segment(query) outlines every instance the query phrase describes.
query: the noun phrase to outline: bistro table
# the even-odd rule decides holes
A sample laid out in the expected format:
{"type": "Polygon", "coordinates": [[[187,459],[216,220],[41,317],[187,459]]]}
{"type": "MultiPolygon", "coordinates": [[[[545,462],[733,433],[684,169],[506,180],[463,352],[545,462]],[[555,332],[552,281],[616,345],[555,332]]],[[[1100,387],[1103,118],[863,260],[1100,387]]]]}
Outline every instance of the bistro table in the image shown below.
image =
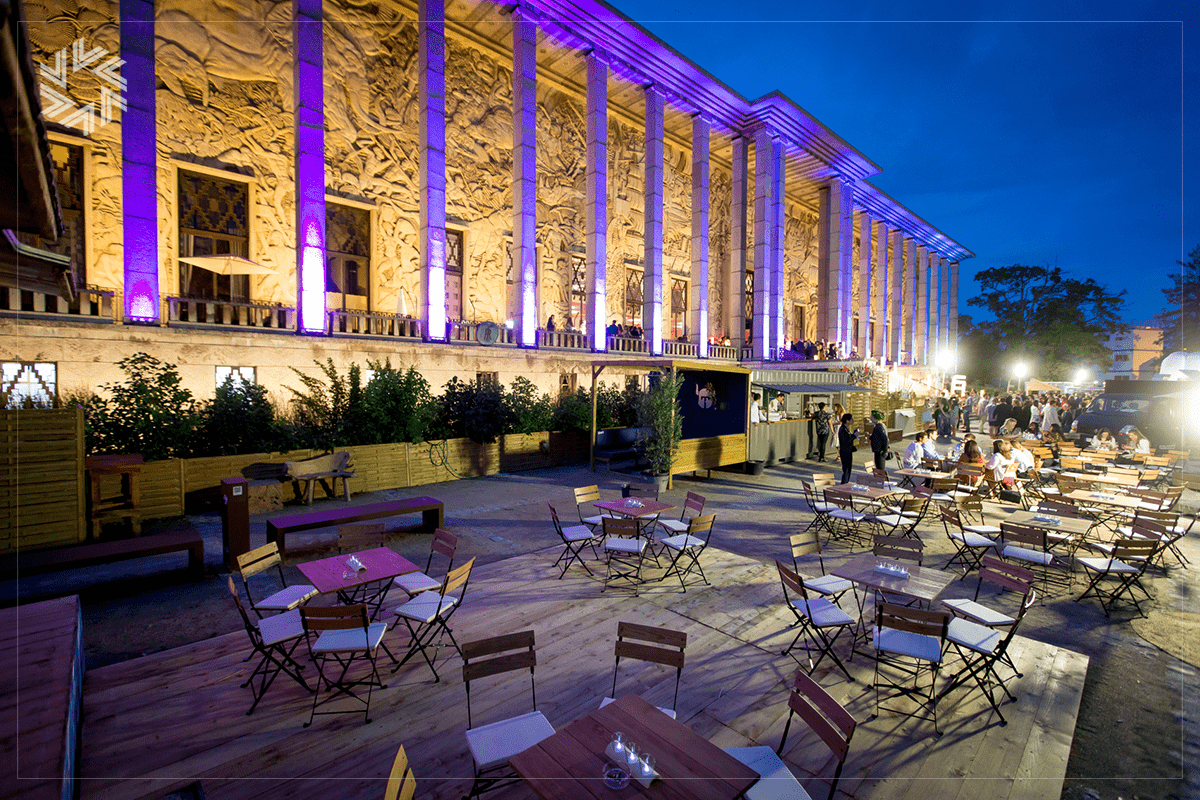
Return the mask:
{"type": "Polygon", "coordinates": [[[358,600],[372,606],[372,619],[377,615],[393,579],[400,575],[417,571],[417,566],[385,546],[378,548],[326,558],[297,565],[309,582],[320,594],[337,593],[341,602],[352,602],[350,592],[357,588],[381,581],[383,587],[376,592],[358,600]],[[352,555],[366,568],[357,572],[347,564],[352,555]]]}
{"type": "Polygon", "coordinates": [[[909,494],[908,490],[898,487],[889,488],[866,484],[846,483],[825,487],[823,491],[827,497],[830,493],[847,498],[852,502],[858,501],[867,506],[875,506],[880,504],[884,499],[897,494],[909,494]]]}
{"type": "Polygon", "coordinates": [[[1090,491],[1077,489],[1065,495],[1066,498],[1073,500],[1082,507],[1103,506],[1107,509],[1097,509],[1100,524],[1116,529],[1110,523],[1114,520],[1122,520],[1127,512],[1135,512],[1141,508],[1144,501],[1133,495],[1090,491]]]}
{"type": "Polygon", "coordinates": [[[1111,476],[1103,473],[1099,473],[1068,471],[1060,471],[1058,475],[1089,483],[1102,484],[1115,487],[1136,487],[1138,482],[1134,479],[1121,476],[1111,476]]]}
{"type": "Polygon", "coordinates": [[[896,470],[894,474],[899,475],[903,478],[900,482],[900,486],[913,486],[914,479],[919,479],[923,481],[927,479],[942,479],[954,477],[955,473],[929,470],[922,468],[903,468],[905,469],[896,470]]]}
{"type": "MultiPolygon", "coordinates": [[[[908,573],[907,577],[896,576],[876,569],[881,559],[870,553],[866,553],[830,570],[830,574],[843,578],[867,590],[906,597],[921,603],[927,608],[932,608],[932,604],[958,575],[954,573],[906,562],[902,566],[908,573]]],[[[860,639],[865,641],[867,637],[867,625],[864,617],[866,590],[861,597],[856,589],[855,594],[859,609],[859,623],[855,631],[855,647],[860,639]]]]}
{"type": "Polygon", "coordinates": [[[759,774],[676,720],[672,719],[638,696],[630,694],[593,711],[510,759],[510,764],[532,790],[544,800],[575,800],[619,798],[730,800],[741,797],[759,778],[759,774]],[[612,790],[604,784],[602,774],[609,760],[604,751],[618,730],[642,752],[648,752],[654,759],[658,778],[645,788],[634,779],[624,789],[612,790]]]}
{"type": "Polygon", "coordinates": [[[631,498],[594,502],[594,506],[615,516],[621,516],[633,518],[638,520],[638,528],[641,535],[652,538],[651,533],[658,518],[661,513],[675,509],[674,505],[649,498],[631,498]]]}

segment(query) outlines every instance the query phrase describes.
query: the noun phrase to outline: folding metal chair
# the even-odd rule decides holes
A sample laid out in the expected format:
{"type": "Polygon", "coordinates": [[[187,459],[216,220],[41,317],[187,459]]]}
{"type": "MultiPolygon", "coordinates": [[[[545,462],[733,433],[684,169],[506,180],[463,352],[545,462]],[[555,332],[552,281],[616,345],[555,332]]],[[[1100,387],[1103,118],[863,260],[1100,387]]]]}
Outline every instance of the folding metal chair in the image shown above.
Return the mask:
{"type": "Polygon", "coordinates": [[[435,554],[443,555],[448,559],[445,572],[449,572],[453,565],[458,539],[456,535],[438,527],[434,532],[431,547],[426,566],[424,570],[398,576],[393,581],[393,585],[404,591],[410,598],[420,593],[436,589],[440,587],[444,578],[440,579],[434,578],[429,574],[435,554]]]}
{"type": "Polygon", "coordinates": [[[928,495],[914,494],[902,499],[900,505],[887,508],[881,513],[867,514],[866,521],[874,526],[879,533],[888,535],[909,537],[920,540],[915,528],[923,521],[929,501],[928,495]]]}
{"type": "Polygon", "coordinates": [[[366,604],[312,608],[306,607],[299,609],[306,634],[316,634],[315,642],[308,638],[310,655],[318,668],[319,682],[331,695],[325,699],[320,699],[320,688],[314,692],[312,709],[309,721],[302,726],[308,728],[317,714],[356,713],[343,710],[317,712],[317,708],[344,696],[364,704],[365,722],[370,722],[369,710],[372,688],[386,688],[379,675],[377,664],[377,651],[381,648],[392,657],[382,640],[387,628],[387,623],[371,623],[366,604]],[[364,678],[350,678],[350,670],[357,661],[367,661],[370,666],[370,673],[364,678]],[[366,686],[365,700],[353,689],[366,686]]]}
{"type": "Polygon", "coordinates": [[[838,637],[854,624],[854,620],[835,604],[823,598],[810,598],[802,581],[797,574],[777,560],[776,565],[780,578],[786,605],[796,619],[789,627],[800,627],[793,641],[780,655],[789,655],[803,636],[809,665],[809,672],[814,672],[824,657],[829,656],[850,682],[854,679],[833,649],[838,637]],[[819,652],[816,662],[812,658],[810,640],[819,652]],[[835,631],[831,637],[828,631],[835,631]]]}
{"type": "Polygon", "coordinates": [[[960,512],[948,509],[940,509],[940,515],[945,531],[953,546],[957,548],[955,553],[949,560],[943,569],[949,570],[956,562],[963,567],[963,573],[959,580],[964,579],[971,571],[979,568],[984,555],[990,552],[995,552],[997,541],[978,531],[985,530],[994,535],[1000,534],[1000,528],[992,526],[963,526],[960,512]]]}
{"type": "Polygon", "coordinates": [[[697,573],[704,585],[709,585],[700,562],[700,557],[709,544],[716,515],[707,515],[691,519],[686,532],[665,538],[660,542],[669,552],[673,552],[673,559],[660,580],[664,580],[673,573],[680,580],[682,590],[686,592],[686,577],[697,573]]]}
{"type": "Polygon", "coordinates": [[[583,560],[581,553],[584,547],[591,546],[594,555],[599,561],[599,556],[595,548],[595,532],[586,525],[578,525],[563,527],[560,521],[555,508],[548,503],[553,525],[565,548],[551,567],[564,563],[559,577],[560,580],[572,563],[577,561],[591,575],[593,573],[583,560]]]}
{"type": "Polygon", "coordinates": [[[830,524],[831,537],[850,540],[851,544],[863,541],[864,533],[860,530],[859,525],[867,520],[867,514],[855,509],[853,498],[836,493],[823,492],[823,497],[825,501],[831,508],[828,513],[830,524]]]}
{"type": "Polygon", "coordinates": [[[393,673],[419,652],[433,673],[436,682],[441,681],[435,666],[437,648],[442,647],[442,638],[448,636],[452,644],[461,656],[461,650],[448,623],[452,615],[462,605],[475,559],[473,557],[468,563],[449,572],[438,590],[420,593],[395,610],[397,621],[403,621],[410,632],[409,647],[404,657],[393,665],[393,673]],[[430,649],[435,651],[432,659],[429,653],[430,649]]]}
{"type": "MultiPolygon", "coordinates": [[[[973,599],[947,599],[941,601],[942,606],[956,616],[989,628],[1004,630],[1016,623],[1020,607],[1030,601],[1029,595],[1037,596],[1031,586],[1036,577],[1033,572],[1017,565],[1009,564],[995,557],[985,556],[982,560],[976,591],[973,599]],[[1001,593],[1012,593],[1020,598],[1016,610],[1011,614],[978,602],[984,582],[997,587],[1001,593]]],[[[1000,657],[1018,678],[1022,676],[1015,664],[1006,653],[1000,657]]]]}
{"type": "Polygon", "coordinates": [[[845,592],[853,588],[853,583],[837,576],[827,575],[824,567],[820,540],[816,531],[806,531],[790,536],[793,564],[793,569],[807,590],[827,598],[836,603],[845,592]],[[820,577],[811,578],[799,572],[799,559],[807,556],[816,553],[821,573],[820,577]]]}
{"type": "Polygon", "coordinates": [[[239,576],[253,611],[261,618],[264,611],[277,613],[294,609],[318,594],[314,586],[303,584],[288,586],[282,570],[282,560],[276,542],[269,542],[262,546],[237,557],[239,576]],[[275,566],[282,588],[256,602],[250,591],[250,578],[265,572],[275,566]]]}
{"type": "Polygon", "coordinates": [[[466,643],[462,646],[463,661],[463,678],[467,698],[468,728],[465,735],[474,764],[474,778],[468,798],[477,797],[487,791],[520,782],[520,778],[508,766],[509,758],[553,735],[555,731],[546,718],[536,707],[534,632],[530,630],[466,643]],[[523,669],[529,669],[533,712],[501,720],[477,727],[473,725],[471,709],[471,683],[480,679],[523,669]]]}
{"type": "Polygon", "coordinates": [[[642,537],[640,527],[635,519],[625,518],[605,517],[603,521],[604,547],[607,563],[603,593],[614,580],[623,581],[636,591],[642,581],[640,571],[648,544],[646,539],[642,537]]]}
{"type": "Polygon", "coordinates": [[[824,530],[832,536],[833,530],[829,514],[835,507],[822,499],[818,498],[812,483],[801,481],[802,488],[805,498],[814,517],[805,530],[811,530],[815,528],[819,530],[824,530]]]}
{"type": "Polygon", "coordinates": [[[747,800],[799,800],[810,797],[800,785],[780,757],[784,749],[793,716],[798,714],[829,748],[838,761],[826,800],[832,800],[849,750],[850,742],[857,724],[855,719],[827,692],[801,670],[797,670],[788,700],[788,718],[779,744],[775,750],[765,746],[729,748],[723,750],[759,773],[761,778],[745,794],[747,800]]]}
{"type": "Polygon", "coordinates": [[[913,717],[932,719],[936,734],[941,735],[937,720],[937,704],[936,679],[944,657],[950,615],[946,612],[932,611],[884,603],[877,605],[874,635],[876,662],[874,674],[875,708],[874,719],[880,712],[880,688],[893,690],[890,697],[910,697],[930,713],[926,716],[894,709],[883,709],[913,717]],[[929,675],[929,685],[927,690],[921,686],[922,676],[929,675]],[[899,676],[892,679],[880,673],[885,670],[899,676]]]}
{"type": "Polygon", "coordinates": [[[409,763],[403,745],[400,745],[396,754],[384,793],[383,800],[412,800],[415,794],[416,786],[416,780],[413,772],[409,767],[409,763]]]}
{"type": "Polygon", "coordinates": [[[1010,563],[1016,563],[1041,575],[1043,596],[1048,590],[1048,584],[1052,579],[1068,588],[1073,584],[1073,575],[1071,569],[1073,558],[1069,553],[1066,558],[1052,551],[1052,543],[1044,529],[1002,521],[1000,552],[1001,558],[1010,563]]]}
{"type": "Polygon", "coordinates": [[[1152,598],[1139,580],[1161,543],[1149,538],[1132,538],[1117,541],[1109,557],[1083,557],[1076,559],[1092,577],[1084,592],[1075,601],[1081,600],[1093,592],[1101,603],[1106,617],[1110,616],[1111,607],[1125,594],[1134,604],[1140,616],[1145,616],[1134,592],[1135,588],[1141,591],[1147,601],[1152,598]],[[1101,581],[1106,578],[1115,578],[1116,586],[1107,595],[1107,602],[1101,588],[1101,581]]]}
{"type": "Polygon", "coordinates": [[[1117,530],[1118,535],[1128,538],[1137,538],[1134,528],[1139,527],[1159,533],[1164,545],[1159,548],[1154,559],[1155,565],[1166,569],[1165,558],[1167,554],[1172,555],[1182,567],[1186,568],[1190,562],[1179,547],[1179,540],[1187,535],[1195,523],[1196,517],[1185,518],[1173,511],[1160,512],[1138,509],[1134,513],[1129,525],[1119,526],[1117,530]]]}
{"type": "Polygon", "coordinates": [[[692,518],[698,517],[702,514],[706,501],[704,496],[688,491],[683,509],[679,520],[669,519],[659,519],[657,524],[664,529],[667,536],[675,535],[686,532],[692,518]]]}
{"type": "Polygon", "coordinates": [[[228,587],[242,619],[254,652],[244,660],[248,661],[257,653],[259,660],[242,686],[251,688],[253,702],[246,715],[252,714],[265,693],[281,671],[298,683],[308,692],[315,691],[307,683],[301,673],[304,668],[293,656],[294,651],[305,638],[304,626],[297,609],[259,619],[252,619],[247,612],[231,577],[228,577],[228,587]]]}
{"type": "Polygon", "coordinates": [[[599,502],[601,498],[598,485],[574,488],[574,496],[580,523],[595,531],[601,524],[604,514],[595,514],[585,513],[585,506],[588,511],[595,511],[594,503],[599,502]]]}
{"type": "Polygon", "coordinates": [[[671,707],[657,707],[665,714],[675,720],[679,685],[684,664],[687,636],[684,632],[621,621],[618,625],[617,639],[614,648],[615,658],[612,695],[603,699],[600,704],[601,708],[615,701],[616,689],[619,666],[622,658],[631,658],[676,668],[675,685],[671,707]]]}
{"type": "Polygon", "coordinates": [[[923,559],[923,542],[918,539],[910,539],[905,537],[874,535],[872,551],[877,558],[909,561],[921,566],[923,559]]]}

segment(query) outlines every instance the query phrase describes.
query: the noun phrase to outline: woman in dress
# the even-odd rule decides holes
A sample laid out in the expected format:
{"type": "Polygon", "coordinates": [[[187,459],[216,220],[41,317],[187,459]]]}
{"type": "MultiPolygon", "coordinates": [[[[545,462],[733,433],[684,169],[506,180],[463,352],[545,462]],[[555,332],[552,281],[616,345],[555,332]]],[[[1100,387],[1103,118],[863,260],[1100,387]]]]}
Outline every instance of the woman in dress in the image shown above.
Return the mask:
{"type": "Polygon", "coordinates": [[[846,412],[840,417],[841,424],[838,430],[838,449],[842,467],[841,484],[849,483],[853,466],[853,455],[856,450],[855,442],[857,438],[852,428],[853,416],[846,412]]]}
{"type": "Polygon", "coordinates": [[[1117,443],[1113,437],[1110,430],[1106,428],[1102,428],[1097,431],[1095,435],[1091,440],[1090,449],[1105,451],[1115,451],[1117,448],[1117,443]]]}

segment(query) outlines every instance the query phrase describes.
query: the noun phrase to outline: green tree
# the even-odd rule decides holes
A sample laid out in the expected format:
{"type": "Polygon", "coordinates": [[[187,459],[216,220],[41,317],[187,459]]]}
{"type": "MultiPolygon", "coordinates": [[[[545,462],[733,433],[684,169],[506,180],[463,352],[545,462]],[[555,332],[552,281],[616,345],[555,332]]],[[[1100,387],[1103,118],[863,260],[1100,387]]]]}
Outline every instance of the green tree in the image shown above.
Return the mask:
{"type": "Polygon", "coordinates": [[[414,367],[403,370],[391,367],[390,359],[383,362],[368,361],[368,367],[374,372],[365,389],[363,401],[366,415],[372,422],[366,428],[370,435],[370,443],[415,442],[425,441],[429,427],[437,413],[437,404],[430,392],[429,384],[414,367]]]}
{"type": "Polygon", "coordinates": [[[1100,343],[1109,333],[1128,329],[1121,321],[1125,291],[1114,293],[1092,279],[1080,280],[1065,276],[1059,267],[1012,265],[982,271],[975,276],[981,287],[980,295],[968,299],[968,304],[986,309],[994,317],[976,324],[973,349],[984,351],[974,356],[991,360],[997,369],[1006,361],[1020,358],[1036,365],[1037,377],[1049,380],[1066,380],[1081,365],[1097,366],[1107,362],[1109,351],[1100,343]],[[996,354],[1007,355],[997,364],[996,354]]]}
{"type": "Polygon", "coordinates": [[[291,401],[300,435],[307,437],[311,446],[330,453],[338,446],[368,443],[372,440],[372,423],[365,404],[361,382],[361,371],[357,364],[351,364],[346,378],[339,375],[331,358],[325,363],[314,361],[326,380],[305,374],[292,367],[304,390],[287,387],[292,394],[291,401]]]}
{"type": "Polygon", "coordinates": [[[279,417],[263,386],[230,376],[217,388],[213,399],[202,407],[202,432],[195,455],[227,455],[266,452],[278,452],[292,449],[292,432],[289,425],[279,417]]]}
{"type": "Polygon", "coordinates": [[[1162,290],[1167,300],[1168,305],[1157,317],[1163,328],[1163,345],[1166,352],[1181,350],[1192,352],[1200,351],[1200,244],[1191,251],[1188,262],[1177,262],[1181,269],[1178,274],[1171,275],[1171,286],[1162,290]]]}
{"type": "Polygon", "coordinates": [[[89,451],[96,453],[141,453],[146,461],[189,455],[201,417],[192,393],[184,387],[174,364],[166,363],[145,353],[137,353],[117,362],[126,375],[125,382],[101,385],[110,394],[107,399],[95,398],[90,408],[86,408],[87,430],[90,434],[89,451]]]}
{"type": "Polygon", "coordinates": [[[555,405],[546,393],[539,393],[535,384],[523,376],[516,376],[509,390],[504,393],[504,400],[508,422],[508,430],[514,433],[524,434],[548,431],[553,423],[555,405]]]}
{"type": "Polygon", "coordinates": [[[682,434],[682,408],[678,395],[683,383],[683,375],[677,371],[669,371],[658,379],[657,384],[643,395],[639,411],[639,424],[648,432],[638,440],[643,445],[652,475],[665,475],[670,473],[671,464],[678,450],[682,434]]]}

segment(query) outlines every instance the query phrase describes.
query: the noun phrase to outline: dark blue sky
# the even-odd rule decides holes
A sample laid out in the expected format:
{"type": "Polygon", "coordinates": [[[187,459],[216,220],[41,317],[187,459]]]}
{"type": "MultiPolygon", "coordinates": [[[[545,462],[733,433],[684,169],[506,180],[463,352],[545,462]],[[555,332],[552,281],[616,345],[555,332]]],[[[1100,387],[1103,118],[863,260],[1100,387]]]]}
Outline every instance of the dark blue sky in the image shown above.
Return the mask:
{"type": "Polygon", "coordinates": [[[978,318],[981,312],[965,303],[978,289],[972,278],[977,271],[1011,264],[1056,265],[1075,278],[1094,277],[1114,291],[1125,290],[1128,322],[1146,321],[1163,307],[1168,276],[1200,241],[1200,212],[1196,96],[1200,89],[1198,3],[1162,2],[886,2],[727,0],[610,0],[612,4],[748,99],[780,90],[883,169],[872,183],[977,254],[964,264],[959,310],[978,318]]]}

